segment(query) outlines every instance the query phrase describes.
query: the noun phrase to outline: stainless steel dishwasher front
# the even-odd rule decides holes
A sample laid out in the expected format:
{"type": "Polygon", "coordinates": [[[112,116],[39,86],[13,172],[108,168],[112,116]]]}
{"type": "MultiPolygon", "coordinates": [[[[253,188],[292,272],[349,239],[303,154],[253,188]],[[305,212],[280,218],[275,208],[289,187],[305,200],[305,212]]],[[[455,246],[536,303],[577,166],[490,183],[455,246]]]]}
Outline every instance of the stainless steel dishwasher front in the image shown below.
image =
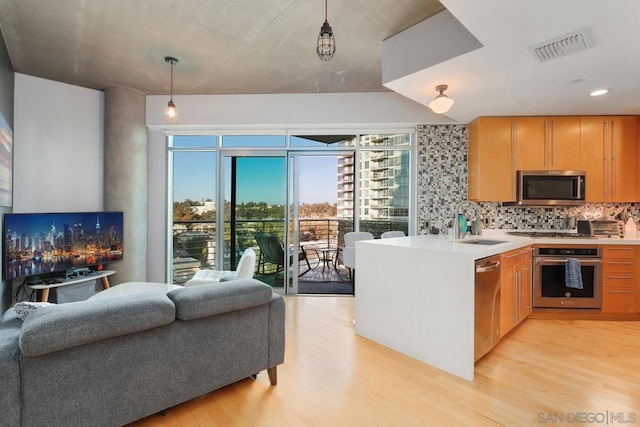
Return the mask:
{"type": "Polygon", "coordinates": [[[475,335],[474,348],[474,362],[482,357],[492,349],[496,345],[500,338],[500,255],[497,255],[477,260],[475,264],[475,324],[474,331],[475,335]]]}

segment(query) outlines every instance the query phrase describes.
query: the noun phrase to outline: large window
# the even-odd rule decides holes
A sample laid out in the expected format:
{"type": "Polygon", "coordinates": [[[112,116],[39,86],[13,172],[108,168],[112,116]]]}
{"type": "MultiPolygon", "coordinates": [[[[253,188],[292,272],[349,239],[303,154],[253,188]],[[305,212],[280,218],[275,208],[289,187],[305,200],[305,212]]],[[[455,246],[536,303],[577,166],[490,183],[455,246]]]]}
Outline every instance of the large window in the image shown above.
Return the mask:
{"type": "MultiPolygon", "coordinates": [[[[275,204],[264,200],[247,200],[248,189],[241,179],[251,176],[263,196],[269,187],[267,172],[262,175],[250,164],[264,157],[276,157],[281,161],[288,156],[319,156],[325,151],[332,156],[335,196],[332,200],[335,222],[345,226],[337,227],[336,242],[342,242],[341,234],[356,229],[372,232],[376,237],[387,230],[402,230],[409,234],[415,225],[411,225],[413,198],[411,164],[414,130],[406,130],[398,132],[354,132],[327,134],[317,131],[307,135],[303,132],[260,134],[243,133],[208,135],[175,135],[169,138],[168,151],[169,189],[170,211],[168,215],[172,230],[170,242],[170,275],[174,283],[181,283],[198,269],[203,267],[232,269],[242,250],[251,245],[254,224],[248,224],[246,230],[238,230],[238,224],[251,220],[266,224],[275,221],[285,228],[278,233],[283,243],[298,241],[292,233],[295,228],[288,219],[294,213],[284,214],[284,205],[294,200],[292,191],[308,191],[290,183],[282,185],[283,196],[275,204]],[[228,163],[232,158],[237,159],[234,173],[228,163]],[[239,192],[233,197],[229,190],[235,184],[239,192]],[[261,210],[259,219],[247,209],[261,210]]],[[[322,212],[322,221],[328,221],[326,209],[315,209],[305,205],[303,213],[322,212]]],[[[296,195],[302,200],[308,200],[308,195],[296,195]]],[[[301,161],[301,168],[308,167],[301,161]]]]}

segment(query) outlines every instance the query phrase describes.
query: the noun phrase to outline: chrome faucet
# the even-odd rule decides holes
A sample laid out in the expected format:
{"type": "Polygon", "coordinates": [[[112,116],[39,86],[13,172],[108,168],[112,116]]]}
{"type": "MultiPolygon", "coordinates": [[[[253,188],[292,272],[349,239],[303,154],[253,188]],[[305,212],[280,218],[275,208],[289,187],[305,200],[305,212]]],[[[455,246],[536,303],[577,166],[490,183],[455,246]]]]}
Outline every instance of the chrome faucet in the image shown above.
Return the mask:
{"type": "MultiPolygon", "coordinates": [[[[459,239],[465,236],[461,236],[460,225],[458,219],[459,214],[461,209],[464,205],[468,205],[472,207],[476,211],[477,215],[476,221],[480,221],[482,219],[482,215],[480,206],[476,203],[468,200],[466,200],[457,204],[454,213],[453,223],[454,235],[454,239],[459,239]]],[[[478,234],[481,234],[481,228],[480,231],[478,234]]]]}

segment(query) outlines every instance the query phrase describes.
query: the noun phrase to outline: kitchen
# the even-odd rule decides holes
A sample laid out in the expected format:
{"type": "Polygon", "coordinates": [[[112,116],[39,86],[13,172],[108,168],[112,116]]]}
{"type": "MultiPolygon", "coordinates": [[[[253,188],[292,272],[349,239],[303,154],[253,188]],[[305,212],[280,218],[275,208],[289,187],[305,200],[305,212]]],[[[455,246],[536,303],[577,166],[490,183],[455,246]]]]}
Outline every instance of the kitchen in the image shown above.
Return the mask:
{"type": "MultiPolygon", "coordinates": [[[[492,246],[473,245],[455,242],[451,235],[445,234],[457,202],[474,194],[474,147],[473,122],[469,130],[469,140],[464,126],[420,126],[418,156],[424,156],[427,166],[418,176],[419,191],[429,202],[420,213],[421,235],[383,242],[371,241],[358,245],[356,263],[360,285],[356,298],[356,329],[357,333],[466,379],[473,380],[474,350],[474,262],[479,259],[541,244],[566,245],[567,239],[544,237],[540,239],[505,234],[509,230],[566,231],[567,218],[581,214],[592,218],[610,213],[623,206],[627,215],[638,220],[636,149],[637,121],[633,116],[634,129],[630,154],[615,157],[622,162],[634,161],[632,177],[621,178],[630,171],[621,167],[616,172],[611,163],[601,165],[609,168],[609,176],[589,174],[590,142],[588,138],[580,139],[578,158],[586,160],[573,169],[587,170],[586,203],[580,206],[515,207],[503,202],[515,201],[516,170],[511,163],[502,168],[494,161],[486,162],[491,172],[479,177],[490,177],[506,169],[511,179],[503,179],[481,189],[498,186],[507,196],[502,199],[484,197],[490,201],[480,203],[484,228],[482,238],[506,241],[492,246]],[[426,235],[432,227],[438,234],[426,235]],[[467,188],[467,167],[471,172],[467,188]],[[589,188],[601,190],[599,195],[589,188]]],[[[608,238],[604,240],[571,239],[571,245],[593,245],[621,249],[636,248],[640,241],[633,239],[608,238]]],[[[638,318],[637,300],[633,296],[639,292],[636,288],[631,297],[634,313],[608,313],[607,318],[638,318]]],[[[627,264],[630,254],[636,252],[614,255],[617,251],[604,251],[603,256],[627,264]]],[[[613,302],[614,310],[629,310],[628,294],[615,294],[615,298],[627,296],[627,302],[613,302]]],[[[585,124],[585,132],[593,118],[585,117],[577,121],[585,124]]],[[[551,316],[540,309],[534,309],[534,316],[551,316]]],[[[516,158],[517,150],[504,157],[510,162],[516,158]]],[[[611,142],[608,150],[620,149],[621,144],[611,142]]],[[[501,149],[510,150],[515,144],[510,140],[501,149]]],[[[542,144],[542,150],[550,157],[549,144],[542,144]]],[[[618,286],[604,284],[602,288],[620,290],[618,286]]],[[[584,318],[594,314],[581,313],[579,317],[584,318]]],[[[487,154],[496,153],[495,149],[488,149],[487,154]]],[[[516,118],[508,118],[508,123],[513,123],[516,118]]],[[[625,284],[623,291],[630,292],[625,284]]],[[[554,316],[567,315],[555,312],[554,316]]],[[[575,308],[571,315],[576,316],[575,308]]]]}

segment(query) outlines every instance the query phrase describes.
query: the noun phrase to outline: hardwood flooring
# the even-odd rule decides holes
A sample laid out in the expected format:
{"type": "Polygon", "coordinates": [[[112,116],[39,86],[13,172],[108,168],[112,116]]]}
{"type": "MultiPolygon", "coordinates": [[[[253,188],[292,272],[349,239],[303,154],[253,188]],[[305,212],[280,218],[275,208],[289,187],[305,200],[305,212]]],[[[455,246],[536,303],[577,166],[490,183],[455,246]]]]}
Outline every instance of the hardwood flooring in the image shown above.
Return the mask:
{"type": "Polygon", "coordinates": [[[345,296],[286,297],[286,362],[278,368],[278,386],[270,386],[266,371],[259,373],[257,380],[247,379],[170,409],[167,415],[155,415],[132,424],[139,426],[456,426],[607,425],[640,425],[640,321],[605,321],[528,319],[508,335],[486,356],[477,363],[473,383],[460,379],[356,335],[353,327],[354,298],[345,296]]]}

